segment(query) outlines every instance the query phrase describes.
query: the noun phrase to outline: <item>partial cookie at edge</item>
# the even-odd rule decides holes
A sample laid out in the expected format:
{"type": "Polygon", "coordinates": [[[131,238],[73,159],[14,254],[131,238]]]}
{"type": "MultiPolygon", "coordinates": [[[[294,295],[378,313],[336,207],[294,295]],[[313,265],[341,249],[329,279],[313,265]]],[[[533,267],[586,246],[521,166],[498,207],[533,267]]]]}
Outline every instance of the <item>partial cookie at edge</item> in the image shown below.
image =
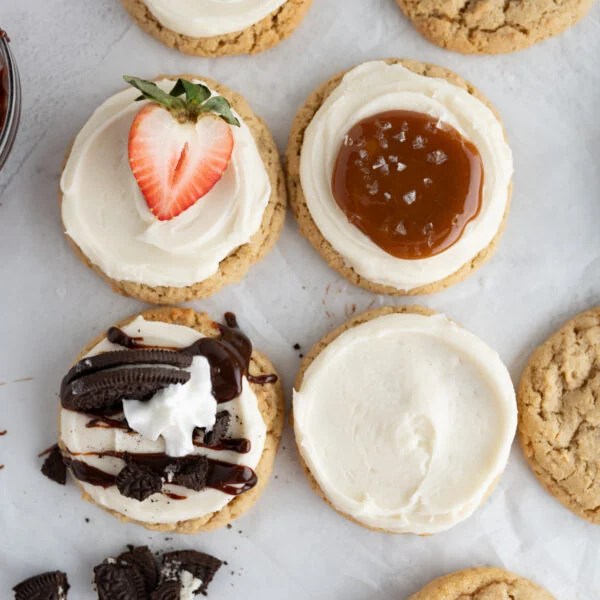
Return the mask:
{"type": "Polygon", "coordinates": [[[551,594],[529,580],[499,568],[489,567],[480,567],[455,572],[434,580],[428,584],[421,590],[407,599],[410,600],[483,600],[487,598],[510,598],[514,600],[555,600],[551,594]]]}
{"type": "MultiPolygon", "coordinates": [[[[277,382],[263,385],[250,383],[259,403],[259,408],[267,428],[267,434],[262,455],[255,471],[258,477],[258,483],[253,489],[232,499],[228,504],[219,511],[200,518],[174,523],[151,524],[130,519],[119,513],[95,503],[88,494],[83,491],[83,498],[115,516],[122,522],[132,522],[151,530],[191,534],[223,527],[246,513],[257,501],[266,487],[272,471],[284,424],[285,403],[282,385],[279,378],[277,382]]],[[[117,327],[123,327],[140,315],[147,320],[176,324],[193,328],[208,336],[215,337],[219,332],[214,320],[205,313],[199,313],[191,309],[164,307],[143,311],[116,324],[117,327]]],[[[275,368],[268,358],[256,350],[253,350],[250,365],[251,374],[256,376],[276,373],[275,368]]],[[[107,334],[103,333],[84,347],[77,360],[81,359],[93,348],[105,338],[107,334]]]]}
{"type": "MultiPolygon", "coordinates": [[[[271,189],[271,196],[265,210],[260,228],[247,243],[239,247],[220,262],[218,271],[207,279],[186,287],[154,286],[109,278],[97,265],[92,263],[79,247],[70,237],[66,236],[69,243],[81,260],[105,280],[115,292],[153,304],[171,305],[211,296],[227,284],[239,282],[246,275],[251,266],[261,260],[273,248],[281,233],[284,225],[287,196],[285,181],[278,148],[266,123],[255,114],[244,97],[225,86],[208,78],[187,74],[158,76],[156,80],[165,78],[174,80],[178,78],[197,79],[203,81],[212,89],[227,98],[249,128],[255,140],[269,178],[271,189]]],[[[59,200],[61,205],[63,196],[59,189],[59,200]]],[[[66,156],[65,165],[70,153],[70,149],[66,156]]]]}
{"type": "Polygon", "coordinates": [[[255,54],[266,50],[276,45],[290,36],[303,19],[311,6],[313,0],[289,0],[275,11],[254,25],[242,31],[210,37],[200,38],[195,38],[175,32],[163,26],[154,16],[142,0],[122,0],[123,6],[136,22],[141,29],[169,47],[176,49],[184,53],[198,56],[213,57],[244,54],[255,54]]]}
{"type": "Polygon", "coordinates": [[[600,307],[595,307],[571,319],[533,352],[523,373],[518,391],[519,419],[519,440],[528,463],[543,486],[566,507],[580,517],[596,524],[600,524],[600,307]]]}
{"type": "MultiPolygon", "coordinates": [[[[347,71],[337,75],[317,88],[309,97],[294,119],[286,153],[286,173],[289,202],[296,218],[301,232],[331,267],[353,284],[375,293],[399,296],[411,296],[438,292],[464,279],[477,269],[493,255],[504,230],[510,209],[512,186],[509,190],[504,217],[496,235],[489,245],[456,272],[443,280],[408,290],[400,290],[394,287],[376,283],[357,273],[324,237],[311,216],[304,195],[300,179],[300,158],[306,129],[325,100],[341,82],[347,71]]],[[[500,120],[498,113],[487,99],[472,85],[453,72],[442,67],[410,60],[396,59],[386,59],[387,64],[399,64],[420,75],[442,78],[467,91],[490,108],[496,117],[500,120]]]]}
{"type": "Polygon", "coordinates": [[[575,24],[586,15],[593,4],[593,0],[565,0],[558,4],[553,0],[536,0],[501,2],[494,0],[478,0],[478,2],[448,2],[444,0],[433,0],[425,3],[421,0],[397,0],[399,6],[418,31],[431,42],[446,49],[464,53],[481,54],[507,53],[523,49],[550,37],[558,35],[575,24]]]}

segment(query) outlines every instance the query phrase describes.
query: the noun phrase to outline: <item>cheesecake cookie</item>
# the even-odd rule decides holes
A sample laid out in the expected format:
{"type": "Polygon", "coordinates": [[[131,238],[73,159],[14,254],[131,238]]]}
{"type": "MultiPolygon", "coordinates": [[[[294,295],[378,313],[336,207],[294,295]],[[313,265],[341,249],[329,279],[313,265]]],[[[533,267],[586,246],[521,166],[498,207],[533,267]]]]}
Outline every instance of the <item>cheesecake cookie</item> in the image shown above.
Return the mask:
{"type": "Polygon", "coordinates": [[[301,231],[331,267],[355,284],[376,293],[411,295],[435,292],[464,279],[493,254],[509,211],[513,165],[512,156],[501,122],[487,100],[471,85],[444,68],[411,61],[394,59],[365,63],[324,83],[309,98],[295,118],[287,150],[287,178],[290,201],[301,231]]]}
{"type": "Polygon", "coordinates": [[[502,569],[489,567],[482,567],[458,571],[439,578],[431,582],[420,591],[410,597],[409,600],[554,600],[551,594],[532,582],[502,569]]]}
{"type": "Polygon", "coordinates": [[[523,374],[518,392],[519,412],[519,437],[522,448],[532,470],[547,490],[575,514],[593,523],[600,524],[600,306],[574,317],[534,352],[523,374]]]}
{"type": "Polygon", "coordinates": [[[184,0],[122,0],[124,7],[142,29],[166,45],[187,54],[210,57],[245,54],[254,54],[268,49],[287,38],[301,22],[310,8],[313,0],[253,0],[242,2],[224,2],[217,0],[199,0],[194,4],[184,0]]]}
{"type": "Polygon", "coordinates": [[[573,25],[586,15],[594,0],[459,0],[455,2],[446,0],[397,0],[404,13],[413,23],[419,32],[432,42],[444,48],[465,53],[484,53],[491,54],[511,52],[525,48],[552,36],[557,35],[573,25]]]}
{"type": "Polygon", "coordinates": [[[319,341],[304,360],[295,384],[293,424],[301,460],[311,485],[324,500],[345,517],[368,528],[393,533],[433,534],[449,529],[470,516],[490,494],[506,466],[517,422],[515,395],[510,376],[497,354],[473,335],[441,315],[419,307],[386,307],[357,316],[319,341]]]}
{"type": "Polygon", "coordinates": [[[276,145],[267,127],[240,95],[211,80],[189,76],[165,77],[154,83],[131,77],[126,78],[132,87],[112,97],[97,109],[78,135],[69,153],[61,180],[60,191],[62,218],[67,237],[81,259],[110,283],[114,290],[152,304],[173,304],[211,295],[227,284],[239,281],[274,245],[283,227],[286,201],[285,182],[276,145]]]}
{"type": "Polygon", "coordinates": [[[110,329],[90,344],[64,378],[61,387],[59,448],[66,467],[83,491],[84,498],[98,505],[124,521],[132,521],[154,530],[193,533],[223,526],[245,513],[257,500],[269,479],[283,426],[284,402],[281,385],[270,361],[252,348],[252,344],[239,328],[233,315],[227,313],[225,325],[215,323],[208,316],[189,309],[163,308],[147,311],[110,329]]]}

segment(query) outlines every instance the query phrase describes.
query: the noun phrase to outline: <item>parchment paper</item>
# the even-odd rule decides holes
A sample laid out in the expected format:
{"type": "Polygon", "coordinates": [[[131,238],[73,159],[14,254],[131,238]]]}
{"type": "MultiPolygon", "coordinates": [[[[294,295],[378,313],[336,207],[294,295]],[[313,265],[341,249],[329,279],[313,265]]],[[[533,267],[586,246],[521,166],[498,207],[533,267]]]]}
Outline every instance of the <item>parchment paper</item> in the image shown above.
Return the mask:
{"type": "MultiPolygon", "coordinates": [[[[397,56],[442,64],[465,76],[488,95],[502,114],[516,157],[515,195],[507,230],[494,259],[469,280],[437,295],[409,300],[448,313],[499,351],[517,381],[529,352],[569,316],[600,301],[600,169],[600,3],[578,27],[557,38],[517,54],[493,57],[468,57],[444,51],[424,41],[401,15],[394,0],[315,0],[310,15],[291,39],[263,56],[207,60],[179,55],[142,33],[114,0],[2,0],[0,25],[10,33],[21,71],[24,94],[23,120],[14,152],[0,176],[0,384],[0,430],[8,429],[0,444],[0,540],[0,598],[12,598],[10,588],[25,577],[54,568],[68,571],[74,600],[95,599],[90,583],[93,566],[130,543],[149,544],[155,550],[189,547],[214,553],[229,563],[216,578],[209,595],[216,599],[361,600],[403,599],[436,576],[456,569],[484,564],[501,565],[538,581],[563,600],[600,598],[600,529],[575,517],[540,488],[515,444],[505,475],[490,500],[472,518],[448,532],[427,538],[372,533],[339,517],[312,492],[299,467],[288,426],[272,481],[258,505],[232,528],[194,537],[163,535],[120,523],[99,509],[80,500],[74,484],[62,488],[40,476],[37,453],[56,440],[57,391],[62,376],[84,343],[114,322],[143,308],[139,302],[119,297],[75,258],[63,239],[56,196],[57,183],[65,151],[93,109],[122,86],[123,73],[151,77],[161,73],[193,72],[216,78],[243,93],[271,127],[283,150],[293,115],[312,89],[332,74],[368,59],[397,56]]],[[[209,301],[192,304],[217,316],[226,310],[234,310],[258,347],[274,358],[289,392],[300,361],[295,342],[305,350],[353,312],[399,300],[377,297],[348,285],[326,265],[299,234],[291,216],[277,248],[238,285],[228,287],[209,301]]]]}

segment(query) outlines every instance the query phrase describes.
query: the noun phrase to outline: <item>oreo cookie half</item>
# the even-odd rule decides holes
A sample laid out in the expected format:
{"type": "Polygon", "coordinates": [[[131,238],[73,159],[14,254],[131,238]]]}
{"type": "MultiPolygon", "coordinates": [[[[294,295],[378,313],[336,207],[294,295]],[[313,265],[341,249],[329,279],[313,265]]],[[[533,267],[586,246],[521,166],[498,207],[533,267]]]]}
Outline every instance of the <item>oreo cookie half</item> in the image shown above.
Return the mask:
{"type": "Polygon", "coordinates": [[[106,409],[112,407],[124,398],[135,400],[146,401],[150,399],[160,390],[172,384],[183,384],[188,382],[191,376],[189,372],[181,369],[165,367],[134,367],[122,366],[112,369],[104,370],[81,377],[66,385],[61,396],[62,405],[65,409],[84,412],[106,409]]]}
{"type": "Polygon", "coordinates": [[[60,571],[47,572],[27,579],[15,586],[13,590],[15,593],[15,600],[66,600],[69,587],[68,579],[66,574],[60,571]]]}

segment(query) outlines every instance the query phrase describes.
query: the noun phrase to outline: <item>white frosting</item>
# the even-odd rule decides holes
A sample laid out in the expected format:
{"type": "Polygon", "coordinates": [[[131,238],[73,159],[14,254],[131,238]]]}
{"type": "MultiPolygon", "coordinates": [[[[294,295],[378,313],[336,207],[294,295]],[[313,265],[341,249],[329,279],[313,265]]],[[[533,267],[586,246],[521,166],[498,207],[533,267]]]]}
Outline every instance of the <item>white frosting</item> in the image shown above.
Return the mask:
{"type": "Polygon", "coordinates": [[[181,589],[180,592],[180,600],[194,600],[196,593],[201,587],[203,583],[201,579],[195,577],[191,572],[182,569],[180,576],[181,589]]]}
{"type": "Polygon", "coordinates": [[[250,27],[264,18],[284,4],[287,0],[144,0],[145,4],[157,20],[164,26],[178,33],[195,38],[209,37],[242,31],[250,27]]]}
{"type": "MultiPolygon", "coordinates": [[[[172,220],[159,222],[151,213],[131,171],[128,159],[128,136],[133,119],[144,103],[134,102],[139,93],[132,88],[116,94],[98,108],[77,136],[61,179],[63,222],[67,233],[90,260],[112,279],[158,286],[184,287],[205,280],[217,272],[220,262],[241,245],[247,243],[260,226],[271,192],[269,177],[251,132],[238,114],[241,127],[232,127],[234,147],[230,163],[222,178],[212,190],[191,207],[172,220]]],[[[174,82],[165,80],[158,84],[168,91],[174,82]]]]}
{"type": "Polygon", "coordinates": [[[324,237],[357,273],[373,282],[404,290],[410,290],[442,280],[456,272],[490,244],[500,227],[506,210],[513,170],[512,153],[506,141],[501,123],[487,106],[466,91],[445,80],[418,75],[398,64],[391,65],[379,61],[366,63],[350,71],[319,109],[306,130],[301,155],[300,175],[303,192],[312,217],[324,237]],[[388,254],[350,222],[335,201],[331,188],[334,166],[344,137],[353,126],[365,118],[390,110],[407,110],[428,114],[453,127],[477,146],[483,161],[485,177],[481,210],[477,218],[469,223],[459,241],[442,253],[427,259],[403,260],[388,254]]]}
{"type": "Polygon", "coordinates": [[[210,365],[204,356],[194,356],[190,370],[191,378],[186,384],[173,384],[162,389],[148,401],[123,400],[123,411],[129,427],[146,438],[155,441],[160,437],[164,438],[167,455],[175,457],[185,456],[194,452],[193,432],[196,427],[204,428],[210,432],[216,423],[217,402],[212,393],[210,365]]]}
{"type": "Polygon", "coordinates": [[[374,319],[345,331],[321,352],[306,371],[301,388],[294,392],[294,422],[296,438],[303,458],[323,491],[335,508],[368,526],[400,533],[431,534],[448,529],[472,514],[485,498],[504,469],[515,433],[517,417],[515,394],[509,374],[498,355],[478,338],[450,321],[444,315],[428,316],[395,313],[374,319]]]}
{"type": "MultiPolygon", "coordinates": [[[[186,497],[186,500],[173,500],[163,494],[156,494],[142,502],[123,496],[115,486],[104,488],[81,482],[85,490],[97,504],[117,512],[129,518],[147,523],[172,523],[198,518],[221,509],[231,501],[233,497],[215,489],[207,488],[199,492],[171,484],[165,484],[164,491],[186,497]]],[[[60,420],[61,442],[73,454],[98,453],[109,451],[139,453],[163,453],[167,450],[163,438],[153,441],[141,435],[116,429],[86,428],[91,416],[61,408],[60,420]]],[[[248,382],[244,378],[242,394],[230,402],[219,404],[219,410],[227,410],[232,416],[229,433],[232,438],[245,438],[251,441],[251,451],[245,455],[230,451],[219,451],[196,447],[192,454],[200,454],[219,460],[247,466],[254,469],[258,464],[262,454],[266,437],[266,427],[258,406],[258,401],[248,382]]],[[[187,347],[203,336],[196,330],[183,326],[145,320],[140,317],[121,329],[130,336],[141,336],[146,344],[169,347],[187,347]]],[[[111,474],[116,474],[124,467],[124,461],[117,458],[79,455],[74,457],[111,474]]],[[[90,351],[89,356],[121,348],[105,339],[90,351]]]]}

